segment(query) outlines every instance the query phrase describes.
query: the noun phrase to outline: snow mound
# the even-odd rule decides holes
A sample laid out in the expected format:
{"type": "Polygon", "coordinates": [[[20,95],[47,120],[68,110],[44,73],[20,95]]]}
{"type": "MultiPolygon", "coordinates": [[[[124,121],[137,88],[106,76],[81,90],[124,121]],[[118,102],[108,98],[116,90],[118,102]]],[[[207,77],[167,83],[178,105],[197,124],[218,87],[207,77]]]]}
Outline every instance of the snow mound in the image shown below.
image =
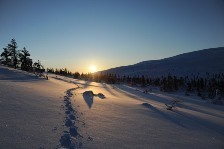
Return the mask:
{"type": "Polygon", "coordinates": [[[92,91],[85,91],[83,94],[83,96],[84,100],[89,108],[90,109],[92,107],[93,103],[93,97],[94,95],[92,91]]]}
{"type": "Polygon", "coordinates": [[[148,108],[152,106],[148,103],[142,103],[142,105],[148,108]]]}
{"type": "Polygon", "coordinates": [[[102,99],[105,99],[106,98],[104,94],[100,93],[98,93],[97,96],[102,99]]]}
{"type": "Polygon", "coordinates": [[[105,99],[106,98],[104,94],[100,93],[96,94],[94,94],[94,92],[90,90],[91,91],[87,91],[83,92],[83,96],[84,100],[89,108],[89,110],[92,106],[94,101],[94,96],[99,97],[101,99],[105,99]]]}
{"type": "Polygon", "coordinates": [[[94,97],[92,96],[96,96],[102,99],[106,98],[105,97],[105,95],[101,93],[95,94],[94,93],[94,92],[90,90],[91,91],[86,91],[82,94],[85,96],[88,96],[92,98],[94,97]]]}

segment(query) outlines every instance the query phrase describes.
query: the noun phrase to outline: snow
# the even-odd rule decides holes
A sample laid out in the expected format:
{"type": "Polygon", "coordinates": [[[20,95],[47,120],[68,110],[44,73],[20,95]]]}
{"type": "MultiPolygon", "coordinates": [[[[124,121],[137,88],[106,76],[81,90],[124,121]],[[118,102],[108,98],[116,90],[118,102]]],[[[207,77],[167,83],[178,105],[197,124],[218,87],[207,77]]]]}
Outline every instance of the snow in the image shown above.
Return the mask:
{"type": "Polygon", "coordinates": [[[92,142],[86,142],[86,147],[89,148],[209,148],[213,147],[218,148],[223,148],[224,131],[223,110],[224,108],[220,106],[216,106],[205,103],[201,105],[201,102],[193,101],[186,99],[185,96],[178,96],[179,100],[183,100],[174,111],[175,112],[167,110],[164,103],[169,103],[173,98],[177,98],[175,95],[161,94],[156,93],[146,94],[127,87],[122,85],[117,85],[114,87],[109,85],[98,83],[90,83],[91,86],[83,88],[80,85],[80,89],[76,91],[76,95],[74,98],[76,105],[83,114],[85,119],[86,127],[83,131],[94,138],[92,142]],[[81,94],[87,90],[91,90],[94,92],[102,92],[107,98],[103,100],[94,97],[91,109],[87,106],[81,95],[81,94]]]}
{"type": "Polygon", "coordinates": [[[0,66],[0,133],[0,148],[95,148],[178,148],[224,148],[224,106],[214,105],[209,103],[194,96],[185,96],[184,93],[166,93],[154,90],[147,93],[143,93],[143,89],[131,87],[122,84],[110,85],[103,83],[99,83],[73,79],[49,74],[49,81],[24,72],[0,66]],[[173,110],[167,110],[165,104],[169,104],[174,100],[179,100],[173,110]]]}
{"type": "Polygon", "coordinates": [[[183,77],[187,76],[192,77],[195,75],[197,76],[199,73],[201,77],[205,77],[206,73],[215,74],[220,74],[224,72],[224,66],[223,68],[224,58],[223,60],[224,54],[224,47],[221,47],[217,48],[213,48],[195,51],[178,55],[171,57],[158,60],[154,60],[144,61],[136,64],[125,66],[117,67],[102,71],[99,73],[103,72],[105,74],[118,74],[122,77],[123,75],[130,76],[139,76],[143,75],[147,76],[151,78],[165,76],[169,75],[174,75],[178,77],[183,77]]]}
{"type": "Polygon", "coordinates": [[[41,78],[38,78],[34,75],[23,72],[19,70],[9,69],[0,65],[0,148],[55,148],[59,142],[60,137],[64,129],[62,125],[64,118],[64,111],[62,111],[61,105],[63,104],[63,100],[64,92],[65,91],[73,86],[69,84],[59,81],[53,79],[48,81],[41,78]]]}

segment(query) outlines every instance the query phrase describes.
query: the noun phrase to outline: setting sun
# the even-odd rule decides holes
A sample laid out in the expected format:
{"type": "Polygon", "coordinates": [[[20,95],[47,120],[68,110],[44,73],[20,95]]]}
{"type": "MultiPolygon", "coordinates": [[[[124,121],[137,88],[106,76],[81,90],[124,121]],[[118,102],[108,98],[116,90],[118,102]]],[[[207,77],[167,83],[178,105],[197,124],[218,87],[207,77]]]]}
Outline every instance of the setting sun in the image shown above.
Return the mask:
{"type": "Polygon", "coordinates": [[[95,65],[91,65],[89,68],[89,70],[92,74],[93,73],[97,71],[97,69],[95,65]]]}

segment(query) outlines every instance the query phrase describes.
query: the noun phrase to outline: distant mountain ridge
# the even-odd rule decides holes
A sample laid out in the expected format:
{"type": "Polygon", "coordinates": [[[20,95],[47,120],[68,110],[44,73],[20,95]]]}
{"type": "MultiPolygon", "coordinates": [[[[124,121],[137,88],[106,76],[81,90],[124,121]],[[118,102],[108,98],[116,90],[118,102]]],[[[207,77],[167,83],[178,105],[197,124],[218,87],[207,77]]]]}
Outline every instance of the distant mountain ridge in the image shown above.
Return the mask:
{"type": "Polygon", "coordinates": [[[158,60],[154,60],[144,61],[133,65],[117,67],[102,71],[100,71],[101,73],[112,74],[127,75],[131,76],[142,75],[150,76],[152,77],[165,76],[169,74],[178,76],[195,75],[199,74],[202,75],[206,74],[207,72],[211,74],[220,73],[224,73],[224,47],[219,47],[217,48],[213,48],[196,51],[185,53],[171,57],[158,60]]]}

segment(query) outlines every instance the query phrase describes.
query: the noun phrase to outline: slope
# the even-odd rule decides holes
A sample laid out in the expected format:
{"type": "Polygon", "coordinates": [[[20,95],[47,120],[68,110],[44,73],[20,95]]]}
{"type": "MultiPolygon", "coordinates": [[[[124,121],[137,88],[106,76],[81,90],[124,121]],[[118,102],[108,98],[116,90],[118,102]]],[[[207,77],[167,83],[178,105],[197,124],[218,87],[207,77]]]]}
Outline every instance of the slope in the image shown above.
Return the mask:
{"type": "Polygon", "coordinates": [[[217,48],[213,48],[202,50],[186,53],[182,54],[172,57],[159,60],[153,60],[141,62],[133,65],[119,67],[110,69],[103,71],[100,72],[104,73],[108,73],[133,76],[136,75],[160,76],[165,75],[171,74],[172,75],[183,76],[201,73],[199,74],[205,75],[206,72],[213,73],[223,73],[224,71],[224,66],[223,68],[224,61],[223,56],[224,58],[224,47],[221,47],[217,48]]]}
{"type": "Polygon", "coordinates": [[[68,89],[74,87],[74,85],[55,80],[47,80],[39,78],[34,75],[21,71],[2,66],[0,66],[0,148],[6,148],[10,149],[19,148],[27,149],[32,148],[55,148],[59,143],[60,138],[64,130],[63,124],[64,118],[64,112],[62,108],[64,92],[68,89]]]}
{"type": "Polygon", "coordinates": [[[104,83],[99,83],[65,78],[65,77],[59,78],[75,84],[80,87],[73,91],[72,101],[74,101],[73,105],[78,112],[79,121],[81,122],[78,127],[83,137],[83,147],[88,148],[167,148],[223,148],[224,144],[222,140],[224,139],[224,107],[222,106],[212,105],[203,101],[199,100],[194,96],[187,97],[182,94],[165,94],[161,92],[153,92],[146,94],[138,91],[134,88],[120,84],[112,86],[104,83]],[[174,111],[167,110],[165,104],[170,102],[175,99],[182,100],[174,111]],[[107,98],[102,98],[99,96],[95,96],[100,93],[102,94],[107,98]],[[92,95],[91,91],[96,95],[92,95]]]}
{"type": "MultiPolygon", "coordinates": [[[[145,94],[133,88],[121,84],[112,86],[104,83],[100,83],[77,80],[59,76],[49,75],[50,80],[47,81],[25,73],[0,66],[1,71],[0,84],[0,118],[0,144],[1,148],[56,148],[61,142],[61,138],[77,132],[70,129],[68,134],[64,125],[68,125],[67,122],[69,116],[66,109],[75,109],[75,127],[71,127],[77,129],[81,139],[80,147],[87,148],[185,148],[215,148],[220,149],[224,147],[223,138],[224,140],[224,107],[210,104],[200,100],[193,96],[187,97],[181,94],[165,94],[158,91],[154,91],[148,94],[145,94]],[[175,99],[181,101],[174,111],[167,110],[165,104],[175,99]],[[6,73],[7,72],[11,75],[8,79],[6,73]],[[107,97],[103,99],[100,95],[107,97]],[[91,96],[91,91],[95,94],[91,96]],[[67,95],[65,96],[65,90],[67,95]]],[[[73,141],[77,141],[76,138],[67,137],[73,141]]]]}

